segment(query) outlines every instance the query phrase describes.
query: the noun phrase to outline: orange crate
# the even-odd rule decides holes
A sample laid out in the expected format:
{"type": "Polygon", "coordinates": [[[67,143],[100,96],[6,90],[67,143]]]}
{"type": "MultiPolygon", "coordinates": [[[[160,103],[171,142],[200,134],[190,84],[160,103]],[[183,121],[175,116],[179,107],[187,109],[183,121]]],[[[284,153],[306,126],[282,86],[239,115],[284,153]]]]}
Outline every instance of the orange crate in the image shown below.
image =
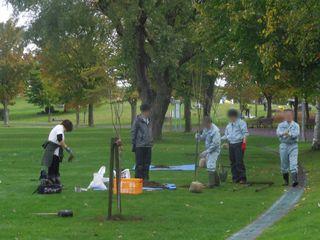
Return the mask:
{"type": "MultiPolygon", "coordinates": [[[[133,178],[128,179],[122,178],[121,181],[121,186],[120,190],[121,194],[128,194],[137,195],[142,193],[143,189],[143,179],[133,178]]],[[[115,195],[117,192],[117,188],[116,179],[114,179],[114,184],[113,191],[115,195]]]]}

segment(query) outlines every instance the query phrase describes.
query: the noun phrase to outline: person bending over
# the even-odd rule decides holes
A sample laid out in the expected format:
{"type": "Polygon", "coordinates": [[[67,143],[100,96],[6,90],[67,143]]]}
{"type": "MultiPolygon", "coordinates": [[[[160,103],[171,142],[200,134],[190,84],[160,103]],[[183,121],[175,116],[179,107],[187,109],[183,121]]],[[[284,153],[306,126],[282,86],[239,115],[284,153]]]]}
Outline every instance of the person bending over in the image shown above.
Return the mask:
{"type": "MultiPolygon", "coordinates": [[[[44,154],[42,160],[42,166],[46,167],[47,173],[47,179],[53,184],[61,184],[59,166],[63,159],[63,151],[65,150],[70,154],[68,161],[72,161],[73,157],[73,153],[70,147],[68,147],[65,141],[65,132],[71,132],[73,129],[73,123],[69,120],[65,120],[60,124],[56,125],[51,131],[49,135],[48,139],[43,145],[44,150],[45,148],[44,154]]],[[[41,172],[42,178],[44,178],[45,173],[41,172]]]]}
{"type": "Polygon", "coordinates": [[[291,174],[292,182],[292,186],[295,187],[298,185],[298,142],[300,133],[300,129],[299,124],[294,121],[294,115],[292,109],[288,109],[284,111],[284,121],[278,125],[277,131],[277,135],[280,141],[280,145],[279,149],[281,162],[281,171],[283,175],[283,178],[285,182],[285,185],[289,185],[289,171],[291,174]]]}
{"type": "Polygon", "coordinates": [[[219,186],[220,184],[220,179],[218,174],[216,170],[217,161],[219,157],[220,153],[220,148],[221,142],[220,131],[218,127],[214,124],[213,123],[211,117],[206,116],[203,120],[203,124],[204,128],[201,134],[196,134],[196,138],[199,142],[199,140],[204,140],[205,142],[205,146],[206,150],[201,153],[199,157],[207,159],[207,167],[209,178],[209,182],[208,186],[209,188],[213,188],[215,186],[219,186]]]}
{"type": "Polygon", "coordinates": [[[229,123],[226,127],[224,136],[220,139],[227,140],[229,145],[229,157],[231,164],[231,169],[233,181],[235,183],[245,184],[247,180],[246,175],[246,170],[244,162],[244,154],[246,146],[246,140],[248,135],[249,135],[246,122],[240,119],[238,111],[234,109],[230,109],[228,112],[229,123]]]}
{"type": "Polygon", "coordinates": [[[142,179],[146,182],[149,180],[149,169],[151,164],[152,150],[153,142],[152,127],[150,118],[151,114],[151,108],[149,104],[143,104],[140,106],[141,114],[137,116],[132,126],[131,132],[132,142],[133,148],[132,146],[132,151],[135,152],[136,165],[135,168],[135,177],[142,179]]]}

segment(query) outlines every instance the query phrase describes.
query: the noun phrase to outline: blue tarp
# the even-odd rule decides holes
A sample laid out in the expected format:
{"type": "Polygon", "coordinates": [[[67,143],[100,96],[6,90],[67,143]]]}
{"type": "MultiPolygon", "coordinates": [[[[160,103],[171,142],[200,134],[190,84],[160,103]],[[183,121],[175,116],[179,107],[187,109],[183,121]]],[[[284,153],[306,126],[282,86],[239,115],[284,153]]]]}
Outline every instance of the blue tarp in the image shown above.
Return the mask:
{"type": "MultiPolygon", "coordinates": [[[[189,164],[185,165],[180,165],[174,166],[170,166],[167,168],[161,168],[161,167],[159,168],[153,165],[150,166],[150,171],[194,171],[195,169],[195,164],[189,164]]],[[[135,167],[135,165],[133,168],[134,171],[135,167]]]]}

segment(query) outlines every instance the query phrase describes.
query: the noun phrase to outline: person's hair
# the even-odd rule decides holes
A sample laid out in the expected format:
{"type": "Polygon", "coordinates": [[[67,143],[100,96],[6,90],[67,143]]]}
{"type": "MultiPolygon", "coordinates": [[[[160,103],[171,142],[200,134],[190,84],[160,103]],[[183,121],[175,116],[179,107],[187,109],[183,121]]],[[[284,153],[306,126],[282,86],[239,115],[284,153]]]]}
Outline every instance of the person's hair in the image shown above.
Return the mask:
{"type": "Polygon", "coordinates": [[[150,104],[145,103],[141,104],[140,109],[141,113],[142,112],[150,111],[151,110],[151,106],[149,105],[150,104]]]}
{"type": "Polygon", "coordinates": [[[203,119],[203,123],[207,124],[212,123],[212,118],[209,116],[205,116],[203,119]]]}
{"type": "Polygon", "coordinates": [[[69,120],[63,120],[61,124],[62,125],[63,125],[67,132],[71,132],[73,129],[73,123],[69,120]]]}
{"type": "Polygon", "coordinates": [[[235,109],[230,109],[227,114],[228,117],[239,117],[239,112],[235,109]]]}
{"type": "Polygon", "coordinates": [[[288,112],[292,113],[295,112],[291,109],[285,109],[284,112],[288,112]]]}

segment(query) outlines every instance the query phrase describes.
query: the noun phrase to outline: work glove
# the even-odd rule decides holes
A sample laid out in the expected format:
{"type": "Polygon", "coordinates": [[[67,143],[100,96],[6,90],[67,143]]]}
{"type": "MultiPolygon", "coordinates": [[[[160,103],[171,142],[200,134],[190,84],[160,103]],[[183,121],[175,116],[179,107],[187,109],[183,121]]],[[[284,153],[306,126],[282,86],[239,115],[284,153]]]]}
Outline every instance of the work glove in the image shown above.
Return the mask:
{"type": "Polygon", "coordinates": [[[209,154],[208,153],[207,151],[203,151],[200,155],[200,158],[207,158],[205,157],[209,154]]]}
{"type": "Polygon", "coordinates": [[[136,152],[136,145],[134,144],[132,144],[132,152],[136,152]]]}
{"type": "Polygon", "coordinates": [[[69,155],[68,162],[72,162],[73,158],[74,160],[74,155],[72,149],[69,147],[68,146],[65,150],[67,151],[69,155]]]}
{"type": "Polygon", "coordinates": [[[246,144],[247,146],[246,142],[243,142],[241,148],[244,153],[246,149],[246,144]]]}
{"type": "Polygon", "coordinates": [[[244,153],[246,149],[247,145],[246,139],[243,139],[243,141],[241,147],[241,148],[243,152],[244,153]]]}

